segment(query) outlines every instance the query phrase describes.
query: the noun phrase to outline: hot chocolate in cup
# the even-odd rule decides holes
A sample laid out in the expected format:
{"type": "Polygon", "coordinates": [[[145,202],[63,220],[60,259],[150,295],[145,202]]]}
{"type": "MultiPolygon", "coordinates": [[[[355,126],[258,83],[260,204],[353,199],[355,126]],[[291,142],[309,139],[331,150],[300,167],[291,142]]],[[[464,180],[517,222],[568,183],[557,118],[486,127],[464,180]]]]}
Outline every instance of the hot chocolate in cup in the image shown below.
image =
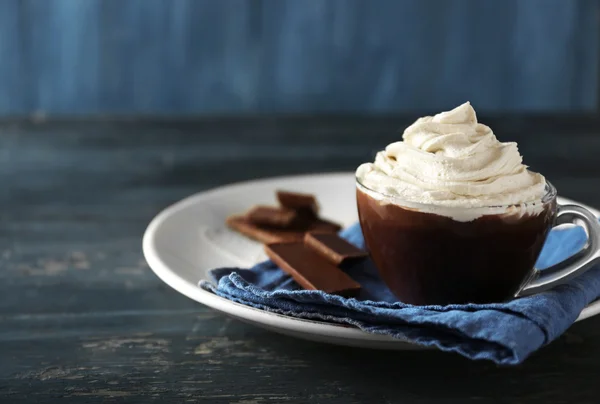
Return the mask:
{"type": "Polygon", "coordinates": [[[594,215],[578,205],[560,206],[556,202],[557,191],[542,175],[530,171],[524,165],[515,143],[499,143],[490,128],[477,122],[475,112],[468,102],[451,111],[419,119],[404,132],[404,141],[393,143],[377,154],[375,162],[361,165],[357,170],[356,193],[360,222],[366,245],[382,279],[401,302],[418,305],[435,305],[502,302],[520,295],[542,292],[587,270],[598,258],[600,227],[594,215]],[[549,232],[554,225],[577,221],[582,222],[589,236],[587,246],[575,256],[553,267],[538,272],[534,267],[549,232]]]}

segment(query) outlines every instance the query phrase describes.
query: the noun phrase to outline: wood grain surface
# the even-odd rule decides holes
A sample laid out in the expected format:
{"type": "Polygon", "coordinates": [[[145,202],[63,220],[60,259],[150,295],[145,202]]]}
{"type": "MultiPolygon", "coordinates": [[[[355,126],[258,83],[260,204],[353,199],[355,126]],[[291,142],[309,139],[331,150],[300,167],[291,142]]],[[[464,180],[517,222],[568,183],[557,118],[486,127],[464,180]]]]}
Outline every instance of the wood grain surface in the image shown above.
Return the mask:
{"type": "MultiPolygon", "coordinates": [[[[0,399],[1,403],[112,403],[187,402],[255,404],[278,403],[457,403],[494,401],[516,403],[597,403],[600,392],[600,317],[576,324],[561,338],[535,354],[519,367],[499,367],[487,362],[471,362],[455,355],[436,352],[385,352],[346,348],[301,341],[268,332],[224,317],[178,294],[160,281],[148,268],[141,253],[141,236],[151,218],[170,203],[196,192],[225,183],[273,175],[353,169],[358,163],[372,158],[374,151],[400,136],[396,130],[409,122],[400,118],[307,118],[147,121],[0,122],[0,399]]],[[[595,119],[528,118],[487,120],[502,140],[517,139],[528,163],[547,175],[563,195],[600,207],[598,155],[600,148],[600,127],[595,119]]]]}

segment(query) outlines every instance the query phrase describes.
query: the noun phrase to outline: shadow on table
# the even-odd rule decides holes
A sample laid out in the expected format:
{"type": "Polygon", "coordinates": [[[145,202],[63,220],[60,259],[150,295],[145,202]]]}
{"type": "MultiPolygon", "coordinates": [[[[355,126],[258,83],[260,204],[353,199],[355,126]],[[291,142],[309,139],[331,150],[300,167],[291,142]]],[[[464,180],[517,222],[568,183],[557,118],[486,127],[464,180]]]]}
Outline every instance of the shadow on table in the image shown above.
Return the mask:
{"type": "Polygon", "coordinates": [[[504,367],[485,361],[470,361],[456,354],[444,353],[436,350],[412,351],[384,351],[342,347],[295,340],[288,337],[275,338],[261,334],[274,351],[293,360],[300,360],[307,364],[306,372],[323,383],[340,386],[348,386],[354,396],[373,396],[374,392],[382,398],[398,396],[426,399],[466,399],[503,398],[537,400],[541,402],[553,402],[564,397],[569,402],[583,402],[590,397],[590,389],[600,389],[597,377],[594,372],[595,360],[600,352],[600,346],[593,341],[600,331],[591,332],[590,321],[600,327],[600,321],[588,320],[587,329],[583,330],[583,324],[577,324],[560,339],[528,358],[524,364],[518,366],[504,367]]]}

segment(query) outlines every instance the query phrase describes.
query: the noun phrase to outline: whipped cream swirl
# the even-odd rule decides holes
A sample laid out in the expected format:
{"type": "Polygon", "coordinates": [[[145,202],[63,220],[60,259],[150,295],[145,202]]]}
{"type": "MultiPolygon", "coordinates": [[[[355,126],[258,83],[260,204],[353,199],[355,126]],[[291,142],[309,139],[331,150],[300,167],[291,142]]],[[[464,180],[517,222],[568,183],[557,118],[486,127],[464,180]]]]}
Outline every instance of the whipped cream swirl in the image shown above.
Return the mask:
{"type": "Polygon", "coordinates": [[[489,127],[478,122],[475,111],[468,101],[452,110],[435,115],[420,118],[404,131],[403,140],[389,145],[382,151],[378,152],[374,163],[366,163],[358,167],[356,174],[358,181],[371,191],[373,197],[384,200],[401,200],[400,204],[409,208],[413,203],[415,208],[450,217],[462,221],[470,221],[485,214],[512,213],[540,213],[543,209],[541,201],[546,192],[546,180],[541,174],[532,172],[524,165],[516,143],[512,142],[504,143],[499,142],[489,127]]]}

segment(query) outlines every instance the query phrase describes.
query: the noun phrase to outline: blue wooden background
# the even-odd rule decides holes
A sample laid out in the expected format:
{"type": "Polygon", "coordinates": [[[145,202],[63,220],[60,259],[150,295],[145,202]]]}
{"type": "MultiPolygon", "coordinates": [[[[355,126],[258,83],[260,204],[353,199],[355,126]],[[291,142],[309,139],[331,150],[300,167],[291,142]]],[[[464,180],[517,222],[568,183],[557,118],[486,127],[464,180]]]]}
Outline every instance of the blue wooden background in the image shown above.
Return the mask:
{"type": "Polygon", "coordinates": [[[185,114],[291,112],[407,112],[445,108],[469,99],[482,111],[596,111],[598,103],[599,4],[597,0],[459,0],[453,1],[413,0],[0,0],[0,116],[38,112],[50,114],[185,114]]]}

